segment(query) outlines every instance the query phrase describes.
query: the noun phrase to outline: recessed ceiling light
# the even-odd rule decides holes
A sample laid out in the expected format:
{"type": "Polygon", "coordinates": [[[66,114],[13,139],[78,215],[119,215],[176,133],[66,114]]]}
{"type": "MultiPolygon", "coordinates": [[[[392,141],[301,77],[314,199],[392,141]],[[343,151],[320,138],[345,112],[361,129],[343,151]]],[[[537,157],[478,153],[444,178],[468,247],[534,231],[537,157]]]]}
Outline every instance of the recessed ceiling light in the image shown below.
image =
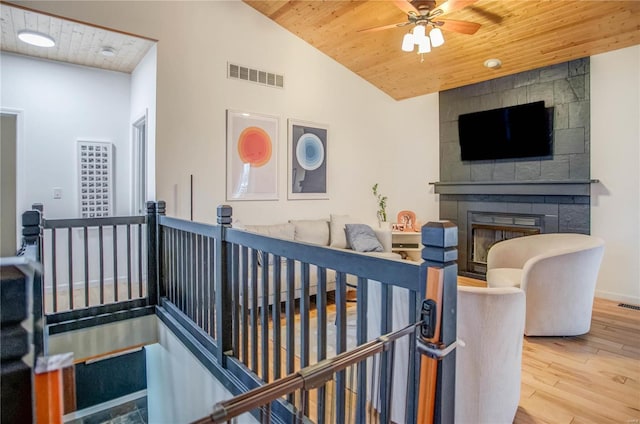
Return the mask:
{"type": "Polygon", "coordinates": [[[488,59],[484,62],[484,66],[491,69],[498,69],[501,67],[502,63],[500,59],[494,58],[490,58],[492,59],[488,59]]]}
{"type": "Polygon", "coordinates": [[[114,49],[110,47],[103,47],[100,52],[100,54],[106,57],[111,57],[115,56],[116,53],[114,49]]]}
{"type": "Polygon", "coordinates": [[[29,30],[22,30],[18,32],[18,38],[22,41],[29,44],[40,47],[51,47],[55,46],[55,40],[51,37],[49,35],[29,30]]]}

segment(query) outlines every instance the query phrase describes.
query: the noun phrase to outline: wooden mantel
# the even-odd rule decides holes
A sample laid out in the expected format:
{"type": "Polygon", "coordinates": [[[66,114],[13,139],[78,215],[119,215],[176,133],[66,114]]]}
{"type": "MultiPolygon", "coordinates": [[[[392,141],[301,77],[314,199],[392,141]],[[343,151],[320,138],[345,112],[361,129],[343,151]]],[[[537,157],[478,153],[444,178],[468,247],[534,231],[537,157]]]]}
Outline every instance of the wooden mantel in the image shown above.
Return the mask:
{"type": "Polygon", "coordinates": [[[433,182],[429,183],[435,186],[435,193],[441,194],[458,195],[476,195],[481,194],[488,195],[534,195],[557,196],[590,196],[590,184],[599,183],[598,179],[591,179],[589,180],[542,181],[494,181],[480,182],[476,181],[462,182],[433,182]]]}

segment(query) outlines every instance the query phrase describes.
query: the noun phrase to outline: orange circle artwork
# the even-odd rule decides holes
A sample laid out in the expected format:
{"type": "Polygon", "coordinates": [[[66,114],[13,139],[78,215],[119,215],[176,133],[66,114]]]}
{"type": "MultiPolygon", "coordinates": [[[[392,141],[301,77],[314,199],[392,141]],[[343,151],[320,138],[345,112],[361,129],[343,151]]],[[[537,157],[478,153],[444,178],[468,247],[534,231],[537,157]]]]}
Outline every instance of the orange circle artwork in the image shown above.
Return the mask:
{"type": "Polygon", "coordinates": [[[253,166],[258,167],[265,165],[270,160],[272,153],[272,145],[270,137],[263,129],[256,127],[248,127],[242,131],[238,139],[238,153],[243,163],[249,163],[253,166]]]}

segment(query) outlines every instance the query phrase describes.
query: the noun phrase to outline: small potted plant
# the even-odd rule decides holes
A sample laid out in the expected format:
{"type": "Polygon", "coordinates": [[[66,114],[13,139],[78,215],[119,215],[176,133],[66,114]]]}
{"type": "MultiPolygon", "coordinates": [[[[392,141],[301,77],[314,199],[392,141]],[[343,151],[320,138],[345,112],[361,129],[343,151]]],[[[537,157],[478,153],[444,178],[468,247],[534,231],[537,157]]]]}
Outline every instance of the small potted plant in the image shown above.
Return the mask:
{"type": "Polygon", "coordinates": [[[378,207],[377,214],[377,218],[379,222],[380,227],[384,226],[382,223],[387,223],[387,215],[386,211],[387,201],[387,196],[382,196],[378,191],[378,182],[372,186],[372,190],[373,194],[377,201],[378,207]]]}

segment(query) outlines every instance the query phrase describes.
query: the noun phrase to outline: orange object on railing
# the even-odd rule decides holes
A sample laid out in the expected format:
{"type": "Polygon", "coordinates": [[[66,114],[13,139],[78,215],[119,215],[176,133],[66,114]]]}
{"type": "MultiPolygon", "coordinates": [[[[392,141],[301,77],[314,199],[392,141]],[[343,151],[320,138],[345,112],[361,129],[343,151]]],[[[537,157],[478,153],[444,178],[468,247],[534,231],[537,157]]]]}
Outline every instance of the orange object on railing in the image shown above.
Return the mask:
{"type": "Polygon", "coordinates": [[[36,418],[37,424],[63,424],[64,402],[63,371],[65,368],[73,366],[73,353],[67,353],[46,357],[42,357],[38,358],[35,370],[34,383],[36,418]]]}
{"type": "MultiPolygon", "coordinates": [[[[433,423],[434,419],[438,360],[423,355],[421,359],[420,376],[420,382],[418,400],[417,424],[428,424],[433,423]]],[[[433,299],[436,303],[436,324],[433,338],[428,341],[438,343],[440,336],[440,328],[442,304],[442,297],[444,276],[443,269],[437,268],[429,267],[427,273],[426,299],[433,299]]]]}

